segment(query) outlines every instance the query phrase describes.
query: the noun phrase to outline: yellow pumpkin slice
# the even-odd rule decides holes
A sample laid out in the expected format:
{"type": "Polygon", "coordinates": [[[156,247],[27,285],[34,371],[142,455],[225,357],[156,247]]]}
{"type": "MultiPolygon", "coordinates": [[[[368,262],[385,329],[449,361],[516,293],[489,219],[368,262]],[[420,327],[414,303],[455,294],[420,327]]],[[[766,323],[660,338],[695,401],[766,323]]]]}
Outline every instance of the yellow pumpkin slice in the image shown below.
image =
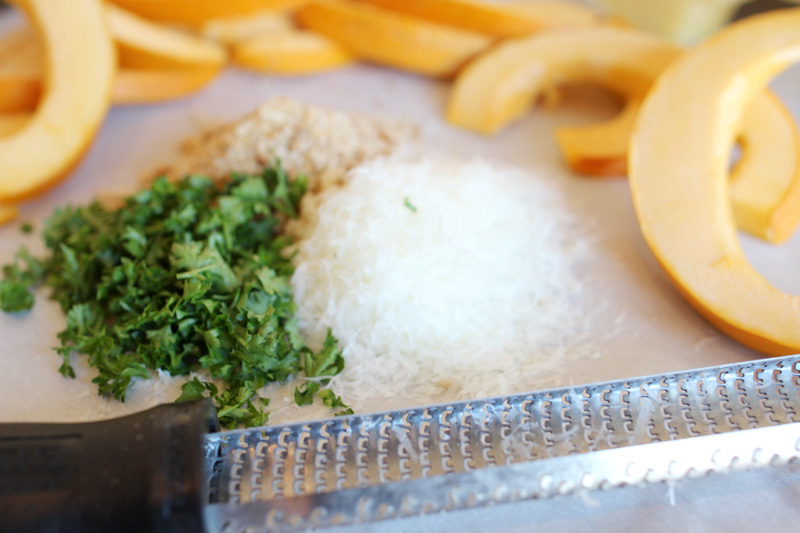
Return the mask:
{"type": "Polygon", "coordinates": [[[197,25],[212,19],[226,17],[250,15],[265,10],[287,10],[302,4],[306,0],[109,0],[113,3],[150,20],[197,25]]]}
{"type": "Polygon", "coordinates": [[[213,19],[206,22],[199,28],[199,33],[205,37],[229,46],[250,38],[282,32],[294,31],[295,27],[290,15],[283,12],[263,11],[249,15],[213,19]]]}
{"type": "Polygon", "coordinates": [[[795,231],[800,221],[800,140],[794,118],[778,99],[771,95],[767,98],[755,98],[747,107],[738,141],[741,148],[741,156],[730,175],[730,195],[735,219],[738,227],[762,239],[778,244],[788,239],[795,231]]]}
{"type": "Polygon", "coordinates": [[[474,0],[360,0],[373,5],[438,23],[465,29],[491,36],[504,38],[524,35],[551,28],[597,26],[601,19],[595,11],[581,5],[554,1],[515,5],[491,3],[474,0]]]}
{"type": "Polygon", "coordinates": [[[572,171],[582,175],[601,177],[608,176],[622,176],[627,174],[627,157],[631,133],[643,99],[637,96],[632,96],[626,102],[622,111],[610,120],[596,125],[558,128],[555,133],[560,149],[572,171]]]}
{"type": "Polygon", "coordinates": [[[597,82],[626,96],[643,97],[655,79],[682,51],[664,40],[636,30],[604,27],[549,32],[508,41],[483,54],[465,68],[457,78],[448,100],[446,117],[452,124],[483,133],[492,134],[527,112],[538,95],[547,88],[566,82],[597,82]]]}
{"type": "Polygon", "coordinates": [[[153,23],[134,14],[109,4],[107,7],[109,24],[115,41],[118,46],[120,66],[132,68],[171,68],[204,65],[218,66],[224,64],[227,59],[226,49],[217,43],[205,40],[196,36],[153,23]]]}
{"type": "Polygon", "coordinates": [[[739,131],[744,108],[772,77],[800,57],[800,8],[772,12],[742,20],[724,29],[679,60],[658,81],[642,107],[633,135],[630,156],[630,180],[635,208],[642,232],[651,250],[678,289],[697,310],[726,334],[757,351],[774,355],[800,352],[800,297],[783,293],[772,286],[750,265],[738,242],[728,195],[728,168],[732,145],[739,131]]]}
{"type": "Polygon", "coordinates": [[[280,74],[308,74],[340,67],[353,61],[353,56],[338,44],[323,36],[309,31],[283,31],[247,39],[235,45],[232,50],[234,63],[243,67],[267,73],[280,74]]]}
{"type": "Polygon", "coordinates": [[[490,44],[489,38],[477,33],[441,25],[358,2],[342,0],[311,1],[296,12],[296,20],[302,25],[337,42],[356,56],[382,64],[431,76],[440,77],[451,76],[471,58],[490,44]]]}
{"type": "Polygon", "coordinates": [[[29,123],[13,135],[0,139],[0,203],[14,202],[36,194],[65,175],[78,160],[91,141],[102,122],[108,108],[116,65],[113,43],[107,26],[104,5],[98,0],[71,0],[67,2],[55,2],[47,0],[16,0],[14,4],[25,10],[29,19],[41,36],[47,55],[45,75],[47,81],[42,98],[29,123]]]}

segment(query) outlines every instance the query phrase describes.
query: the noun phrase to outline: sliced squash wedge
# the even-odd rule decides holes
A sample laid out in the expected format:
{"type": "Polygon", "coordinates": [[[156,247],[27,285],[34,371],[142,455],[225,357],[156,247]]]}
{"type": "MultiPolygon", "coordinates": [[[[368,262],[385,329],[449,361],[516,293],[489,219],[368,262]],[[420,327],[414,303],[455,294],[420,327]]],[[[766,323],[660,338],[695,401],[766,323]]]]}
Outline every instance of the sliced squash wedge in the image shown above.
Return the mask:
{"type": "Polygon", "coordinates": [[[249,15],[264,10],[287,10],[302,4],[306,0],[109,0],[115,4],[150,20],[196,25],[215,18],[249,15]]]}
{"type": "Polygon", "coordinates": [[[738,142],[741,148],[741,155],[730,175],[730,195],[734,216],[738,227],[762,239],[777,244],[784,242],[795,232],[800,221],[800,139],[794,118],[777,98],[769,93],[767,98],[754,98],[745,112],[738,142]]]}
{"type": "Polygon", "coordinates": [[[501,38],[525,35],[550,28],[583,27],[597,26],[602,20],[595,11],[581,5],[554,1],[524,4],[492,3],[475,0],[360,0],[373,5],[438,23],[501,38]]]}
{"type": "Polygon", "coordinates": [[[643,97],[657,76],[681,54],[681,49],[662,39],[636,30],[605,27],[549,32],[508,41],[483,54],[465,68],[456,79],[448,100],[446,118],[452,124],[486,134],[492,134],[528,111],[539,94],[547,88],[566,82],[595,82],[626,96],[643,97]]]}
{"type": "Polygon", "coordinates": [[[338,43],[356,56],[378,63],[435,77],[451,77],[472,57],[490,45],[490,39],[478,33],[450,27],[357,2],[345,0],[328,0],[324,1],[312,1],[297,10],[296,19],[301,25],[325,36],[338,43]]]}
{"type": "Polygon", "coordinates": [[[797,353],[800,349],[800,296],[785,294],[771,285],[751,266],[739,245],[728,195],[728,169],[731,150],[740,128],[745,107],[773,76],[800,57],[800,9],[786,9],[751,17],[727,27],[676,62],[658,81],[644,103],[635,127],[630,154],[630,181],[635,209],[642,232],[651,250],[677,288],[698,311],[721,330],[741,343],[759,352],[774,355],[797,353]],[[690,114],[692,127],[686,127],[686,118],[690,114]]]}
{"type": "Polygon", "coordinates": [[[40,34],[46,51],[45,88],[40,102],[29,123],[13,135],[0,139],[0,203],[15,202],[34,195],[62,178],[77,162],[90,143],[101,124],[108,109],[116,66],[115,52],[106,20],[106,12],[100,0],[72,0],[68,2],[55,2],[48,0],[15,0],[14,4],[25,10],[30,21],[40,34]]]}
{"type": "Polygon", "coordinates": [[[337,43],[319,34],[309,31],[299,31],[295,30],[272,33],[247,39],[235,45],[232,50],[234,64],[250,69],[273,74],[309,74],[336,68],[353,62],[354,57],[337,43]]]}
{"type": "Polygon", "coordinates": [[[131,68],[176,68],[190,66],[218,66],[224,64],[227,59],[227,53],[224,47],[219,44],[190,34],[153,23],[121,8],[109,4],[107,7],[109,24],[115,41],[118,46],[120,66],[131,68]]]}

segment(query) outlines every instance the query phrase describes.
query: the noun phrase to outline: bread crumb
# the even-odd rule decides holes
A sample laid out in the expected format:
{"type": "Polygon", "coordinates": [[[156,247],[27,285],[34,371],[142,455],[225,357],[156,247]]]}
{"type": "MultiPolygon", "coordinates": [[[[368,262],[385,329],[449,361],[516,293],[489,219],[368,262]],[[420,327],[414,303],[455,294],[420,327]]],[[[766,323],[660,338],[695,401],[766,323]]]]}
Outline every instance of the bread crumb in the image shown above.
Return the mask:
{"type": "Polygon", "coordinates": [[[179,160],[162,172],[171,178],[177,179],[189,174],[201,174],[216,179],[224,179],[233,172],[256,173],[279,160],[289,176],[304,174],[309,178],[309,190],[318,191],[334,183],[339,183],[348,170],[365,161],[380,156],[390,155],[399,146],[414,139],[418,133],[412,125],[404,122],[323,109],[281,96],[261,104],[254,112],[237,122],[219,127],[185,142],[179,160]]]}

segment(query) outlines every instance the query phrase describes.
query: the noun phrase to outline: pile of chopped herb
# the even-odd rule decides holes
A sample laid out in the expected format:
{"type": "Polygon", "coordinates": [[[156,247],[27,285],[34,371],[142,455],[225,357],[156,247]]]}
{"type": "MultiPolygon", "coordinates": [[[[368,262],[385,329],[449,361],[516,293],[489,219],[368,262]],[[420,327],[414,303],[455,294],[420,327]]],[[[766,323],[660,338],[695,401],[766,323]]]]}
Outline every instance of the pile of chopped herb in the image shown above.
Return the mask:
{"type": "Polygon", "coordinates": [[[195,378],[184,383],[178,402],[211,396],[217,404],[220,421],[227,427],[262,425],[266,422],[268,401],[256,392],[269,382],[281,381],[301,372],[313,380],[294,392],[297,404],[309,404],[317,394],[329,407],[347,407],[328,390],[319,390],[326,377],[340,373],[345,363],[330,332],[321,350],[315,354],[302,342],[294,316],[295,306],[289,280],[294,268],[284,251],[290,240],[280,232],[287,218],[295,218],[307,183],[301,177],[290,181],[279,165],[256,176],[240,175],[220,186],[205,177],[191,176],[177,183],[158,178],[148,189],[127,198],[123,207],[109,210],[97,202],[87,206],[57,209],[42,231],[50,255],[42,259],[33,258],[23,247],[12,264],[3,267],[4,279],[0,284],[0,308],[10,313],[31,308],[34,298],[32,289],[44,283],[67,315],[67,328],[59,334],[62,375],[74,377],[70,354],[85,354],[100,375],[93,380],[102,395],[123,400],[133,378],[147,379],[155,369],[181,376],[203,369],[224,388],[195,378]]]}

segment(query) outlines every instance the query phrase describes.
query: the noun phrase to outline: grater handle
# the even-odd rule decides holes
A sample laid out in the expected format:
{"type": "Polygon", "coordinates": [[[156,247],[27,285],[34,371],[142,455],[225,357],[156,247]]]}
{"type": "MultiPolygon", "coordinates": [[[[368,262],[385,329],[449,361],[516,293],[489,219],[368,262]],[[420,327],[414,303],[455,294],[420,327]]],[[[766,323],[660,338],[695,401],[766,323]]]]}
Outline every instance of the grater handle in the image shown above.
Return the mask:
{"type": "Polygon", "coordinates": [[[162,405],[140,413],[120,418],[91,423],[0,423],[0,531],[38,532],[141,532],[197,532],[203,530],[202,512],[203,468],[203,437],[206,432],[218,430],[216,412],[210,400],[162,405]]]}

